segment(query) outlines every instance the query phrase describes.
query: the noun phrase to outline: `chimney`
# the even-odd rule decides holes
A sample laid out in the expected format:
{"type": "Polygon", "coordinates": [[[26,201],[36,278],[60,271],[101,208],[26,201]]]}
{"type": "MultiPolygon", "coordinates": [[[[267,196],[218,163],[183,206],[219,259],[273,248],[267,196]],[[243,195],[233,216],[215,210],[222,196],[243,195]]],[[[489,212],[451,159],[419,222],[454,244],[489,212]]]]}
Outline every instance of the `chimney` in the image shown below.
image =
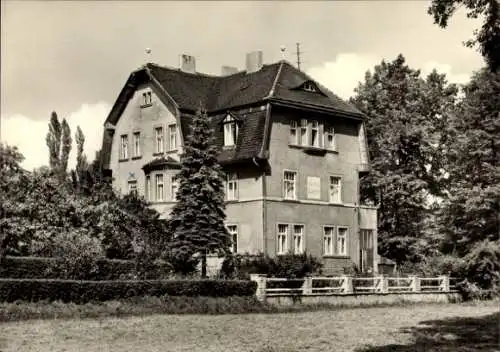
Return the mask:
{"type": "Polygon", "coordinates": [[[182,54],[180,58],[180,69],[185,72],[192,73],[196,73],[195,57],[190,55],[182,54]]]}
{"type": "Polygon", "coordinates": [[[246,69],[247,73],[250,73],[255,72],[261,69],[263,65],[263,55],[262,51],[252,51],[254,52],[247,53],[246,56],[246,69]]]}
{"type": "Polygon", "coordinates": [[[238,72],[238,69],[236,67],[228,66],[222,66],[221,70],[221,74],[222,76],[226,76],[234,74],[238,72]]]}

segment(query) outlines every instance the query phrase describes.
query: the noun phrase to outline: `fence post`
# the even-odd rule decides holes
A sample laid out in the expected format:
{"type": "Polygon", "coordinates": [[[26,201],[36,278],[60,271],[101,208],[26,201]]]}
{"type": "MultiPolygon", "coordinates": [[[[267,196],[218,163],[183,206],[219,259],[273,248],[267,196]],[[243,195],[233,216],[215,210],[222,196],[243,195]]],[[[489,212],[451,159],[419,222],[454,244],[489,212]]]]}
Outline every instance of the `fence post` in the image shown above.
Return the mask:
{"type": "Polygon", "coordinates": [[[312,294],[312,277],[311,277],[307,276],[309,277],[304,277],[304,281],[302,287],[302,293],[303,295],[307,295],[312,294]]]}
{"type": "Polygon", "coordinates": [[[381,293],[388,293],[388,279],[386,276],[382,275],[378,275],[376,278],[378,279],[378,284],[375,288],[375,291],[381,293]]]}
{"type": "Polygon", "coordinates": [[[265,301],[266,295],[266,279],[265,275],[259,274],[250,274],[250,279],[251,281],[255,281],[257,283],[256,298],[260,301],[265,301]]]}
{"type": "Polygon", "coordinates": [[[352,294],[354,290],[353,289],[353,281],[351,276],[346,275],[342,275],[340,278],[342,279],[342,293],[345,294],[352,294]]]}
{"type": "Polygon", "coordinates": [[[441,275],[443,276],[439,276],[440,284],[440,291],[447,292],[451,291],[450,290],[450,288],[449,277],[446,275],[441,275]]]}
{"type": "Polygon", "coordinates": [[[420,278],[417,276],[410,276],[411,280],[411,291],[414,292],[419,292],[421,291],[420,282],[420,278]]]}

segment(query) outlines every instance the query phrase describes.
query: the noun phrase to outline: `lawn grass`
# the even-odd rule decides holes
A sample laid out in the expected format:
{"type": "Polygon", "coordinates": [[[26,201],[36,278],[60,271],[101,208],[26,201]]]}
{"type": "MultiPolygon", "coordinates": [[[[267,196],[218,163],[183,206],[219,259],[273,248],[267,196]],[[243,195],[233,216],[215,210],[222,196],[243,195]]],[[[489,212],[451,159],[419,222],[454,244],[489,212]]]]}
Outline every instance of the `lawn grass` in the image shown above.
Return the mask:
{"type": "Polygon", "coordinates": [[[25,351],[55,352],[60,351],[208,351],[261,352],[332,351],[380,352],[441,351],[500,351],[498,339],[498,321],[500,314],[496,302],[481,302],[476,304],[420,305],[378,308],[343,309],[296,313],[225,315],[154,315],[138,317],[91,319],[81,320],[73,319],[35,320],[0,323],[0,352],[25,351]]]}

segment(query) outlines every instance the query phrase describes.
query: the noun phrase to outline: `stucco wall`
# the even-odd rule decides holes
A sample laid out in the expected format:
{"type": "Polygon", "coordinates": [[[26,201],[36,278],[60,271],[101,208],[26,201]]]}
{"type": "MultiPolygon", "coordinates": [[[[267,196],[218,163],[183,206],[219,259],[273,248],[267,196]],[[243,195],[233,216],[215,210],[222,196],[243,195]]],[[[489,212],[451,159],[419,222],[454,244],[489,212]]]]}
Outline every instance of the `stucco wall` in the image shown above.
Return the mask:
{"type": "Polygon", "coordinates": [[[272,123],[269,146],[271,173],[266,179],[267,197],[283,197],[283,186],[282,182],[284,170],[297,171],[298,179],[298,191],[297,195],[299,199],[307,199],[307,176],[321,177],[321,196],[320,201],[328,202],[329,175],[342,176],[342,202],[353,204],[357,202],[358,165],[361,163],[358,130],[359,122],[342,120],[331,117],[325,118],[325,123],[330,124],[335,128],[337,152],[329,151],[322,155],[307,154],[302,148],[293,147],[289,146],[289,123],[290,119],[313,118],[322,121],[320,117],[301,115],[286,110],[272,109],[272,123]]]}
{"type": "MultiPolygon", "coordinates": [[[[145,176],[141,167],[156,157],[152,154],[155,152],[155,133],[154,128],[162,126],[165,134],[164,140],[165,150],[168,144],[167,126],[171,124],[177,124],[176,119],[173,112],[168,110],[156,93],[153,86],[148,85],[143,85],[138,88],[128,103],[116,125],[111,150],[110,167],[113,172],[113,186],[119,191],[123,193],[128,192],[128,181],[131,177],[131,172],[137,181],[138,191],[140,195],[144,195],[145,187],[145,176]],[[129,158],[125,161],[119,161],[120,135],[128,134],[129,150],[129,158]],[[132,158],[133,145],[133,132],[141,132],[141,157],[137,158],[132,158]],[[141,107],[142,101],[142,93],[147,90],[151,90],[152,94],[152,102],[151,106],[145,107],[141,107]]],[[[178,155],[180,148],[176,149],[178,150],[164,153],[178,159],[178,155]]],[[[178,135],[176,144],[180,145],[180,136],[178,135]]]]}

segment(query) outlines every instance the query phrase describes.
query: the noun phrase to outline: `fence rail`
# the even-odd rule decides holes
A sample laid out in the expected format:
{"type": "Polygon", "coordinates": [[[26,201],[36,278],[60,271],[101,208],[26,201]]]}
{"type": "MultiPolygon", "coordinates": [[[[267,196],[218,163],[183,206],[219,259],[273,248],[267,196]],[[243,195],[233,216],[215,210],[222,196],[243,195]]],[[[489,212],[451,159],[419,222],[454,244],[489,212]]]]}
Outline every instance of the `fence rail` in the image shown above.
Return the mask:
{"type": "Polygon", "coordinates": [[[410,292],[415,293],[443,292],[446,293],[455,292],[457,279],[446,276],[432,277],[419,277],[415,276],[403,277],[388,277],[383,275],[371,277],[353,277],[349,276],[327,277],[306,277],[302,279],[268,278],[264,275],[252,274],[250,279],[258,283],[257,296],[262,298],[275,296],[306,295],[352,294],[357,293],[375,294],[386,293],[406,293],[410,292]]]}

